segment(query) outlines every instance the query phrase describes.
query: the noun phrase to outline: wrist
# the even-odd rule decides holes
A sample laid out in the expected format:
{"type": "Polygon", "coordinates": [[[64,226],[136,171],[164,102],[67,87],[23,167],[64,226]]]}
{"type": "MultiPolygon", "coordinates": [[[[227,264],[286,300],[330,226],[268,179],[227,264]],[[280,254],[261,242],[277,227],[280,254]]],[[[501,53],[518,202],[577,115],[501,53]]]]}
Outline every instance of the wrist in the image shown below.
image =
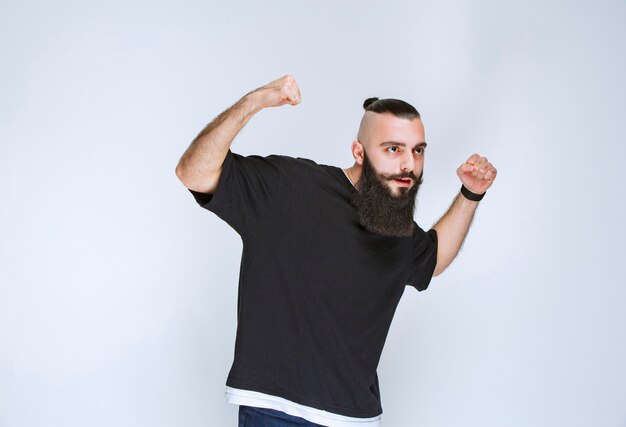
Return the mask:
{"type": "Polygon", "coordinates": [[[255,114],[264,108],[262,104],[261,105],[261,100],[257,91],[253,91],[245,95],[240,101],[245,115],[251,116],[255,114]]]}
{"type": "Polygon", "coordinates": [[[472,192],[463,185],[461,187],[461,194],[467,199],[471,201],[478,202],[483,198],[486,193],[478,194],[472,192]]]}

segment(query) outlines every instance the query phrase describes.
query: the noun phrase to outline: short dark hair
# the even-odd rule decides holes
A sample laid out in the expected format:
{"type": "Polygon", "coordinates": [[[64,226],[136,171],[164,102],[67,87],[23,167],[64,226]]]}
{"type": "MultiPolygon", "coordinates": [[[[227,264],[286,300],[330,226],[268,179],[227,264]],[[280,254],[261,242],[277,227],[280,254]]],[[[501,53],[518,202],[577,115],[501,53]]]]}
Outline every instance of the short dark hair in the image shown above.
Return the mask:
{"type": "Polygon", "coordinates": [[[380,99],[376,97],[372,97],[365,100],[363,104],[364,111],[371,111],[377,113],[389,113],[399,118],[411,120],[415,118],[421,118],[419,112],[410,104],[402,100],[390,98],[380,99]]]}

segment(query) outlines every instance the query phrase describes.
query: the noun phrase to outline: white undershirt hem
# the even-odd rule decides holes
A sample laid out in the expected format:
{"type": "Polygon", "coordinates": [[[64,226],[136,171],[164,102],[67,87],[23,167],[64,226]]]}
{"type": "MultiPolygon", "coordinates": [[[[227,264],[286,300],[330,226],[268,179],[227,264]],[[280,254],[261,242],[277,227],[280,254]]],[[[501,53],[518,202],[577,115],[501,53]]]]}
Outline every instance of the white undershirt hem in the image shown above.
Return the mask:
{"type": "Polygon", "coordinates": [[[228,402],[234,404],[278,410],[290,415],[303,418],[314,423],[330,427],[381,427],[381,416],[366,418],[357,418],[345,416],[299,404],[283,398],[263,393],[235,388],[226,386],[225,396],[228,402]]]}

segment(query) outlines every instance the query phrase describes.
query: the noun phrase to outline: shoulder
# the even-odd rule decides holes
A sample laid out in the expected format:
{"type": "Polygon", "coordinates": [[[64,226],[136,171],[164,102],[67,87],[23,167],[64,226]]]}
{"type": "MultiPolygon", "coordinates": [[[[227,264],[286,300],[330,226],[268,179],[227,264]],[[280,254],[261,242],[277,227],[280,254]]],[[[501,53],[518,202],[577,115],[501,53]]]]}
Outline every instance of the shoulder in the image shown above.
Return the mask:
{"type": "Polygon", "coordinates": [[[276,165],[276,166],[290,169],[294,171],[301,170],[299,171],[309,172],[314,171],[327,172],[330,170],[341,170],[338,167],[329,165],[321,164],[311,159],[300,157],[296,157],[280,154],[258,155],[243,155],[232,152],[229,152],[235,161],[246,162],[250,161],[257,162],[263,162],[276,165]]]}
{"type": "Polygon", "coordinates": [[[233,153],[229,154],[231,162],[237,164],[237,168],[245,171],[250,169],[257,170],[261,170],[268,174],[274,175],[282,181],[291,182],[295,185],[311,181],[319,183],[326,183],[331,182],[334,184],[345,185],[344,180],[346,179],[343,171],[340,167],[318,163],[314,160],[302,157],[296,157],[280,154],[258,155],[243,155],[233,153]]]}

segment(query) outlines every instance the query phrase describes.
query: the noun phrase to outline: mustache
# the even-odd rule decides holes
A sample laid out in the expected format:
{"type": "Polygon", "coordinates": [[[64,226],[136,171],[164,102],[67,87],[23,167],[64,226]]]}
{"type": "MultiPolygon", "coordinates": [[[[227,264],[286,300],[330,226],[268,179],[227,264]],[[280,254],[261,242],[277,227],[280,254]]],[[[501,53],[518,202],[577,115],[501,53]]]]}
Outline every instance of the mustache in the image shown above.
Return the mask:
{"type": "Polygon", "coordinates": [[[385,179],[389,180],[398,179],[404,179],[409,178],[413,180],[415,182],[421,182],[421,181],[423,177],[423,170],[419,177],[415,175],[412,171],[408,171],[403,173],[397,174],[387,175],[381,174],[380,176],[385,179]]]}

